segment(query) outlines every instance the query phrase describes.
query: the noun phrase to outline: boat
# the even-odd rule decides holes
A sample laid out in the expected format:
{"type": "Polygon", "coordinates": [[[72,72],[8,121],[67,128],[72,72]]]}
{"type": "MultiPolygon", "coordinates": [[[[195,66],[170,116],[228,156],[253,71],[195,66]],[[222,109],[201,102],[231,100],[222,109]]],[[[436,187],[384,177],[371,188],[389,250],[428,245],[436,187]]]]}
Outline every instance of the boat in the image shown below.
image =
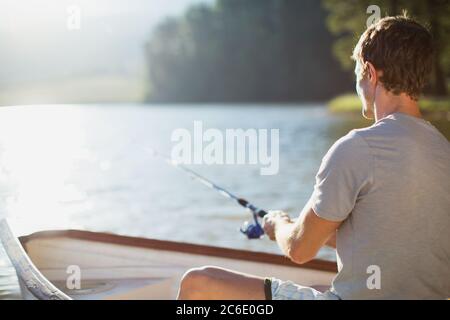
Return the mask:
{"type": "Polygon", "coordinates": [[[282,255],[162,240],[133,237],[113,234],[80,230],[60,230],[42,231],[19,237],[15,236],[7,221],[3,219],[0,223],[0,237],[4,247],[16,271],[20,286],[22,298],[29,300],[89,300],[128,299],[149,300],[153,299],[166,300],[175,299],[181,277],[190,268],[208,265],[213,265],[262,276],[271,276],[322,289],[329,287],[337,271],[336,262],[321,260],[313,260],[300,266],[282,255]],[[75,276],[79,276],[79,282],[73,281],[75,276]]]}

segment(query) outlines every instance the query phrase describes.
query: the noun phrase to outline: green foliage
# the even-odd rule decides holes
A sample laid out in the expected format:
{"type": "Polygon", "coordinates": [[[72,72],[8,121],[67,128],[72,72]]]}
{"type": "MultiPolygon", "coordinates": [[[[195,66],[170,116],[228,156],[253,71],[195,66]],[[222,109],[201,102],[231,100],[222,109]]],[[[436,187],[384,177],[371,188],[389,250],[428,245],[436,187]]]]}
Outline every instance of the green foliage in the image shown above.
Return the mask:
{"type": "Polygon", "coordinates": [[[346,94],[338,96],[334,98],[330,101],[328,103],[329,110],[333,112],[361,112],[361,108],[362,108],[361,102],[359,98],[356,94],[352,94],[348,93],[350,94],[346,94]]]}
{"type": "Polygon", "coordinates": [[[430,97],[425,97],[419,101],[419,105],[422,111],[427,112],[450,112],[450,99],[449,97],[445,98],[441,98],[437,97],[434,98],[430,97]]]}
{"type": "Polygon", "coordinates": [[[436,58],[438,62],[435,67],[431,87],[427,90],[434,94],[441,95],[445,95],[446,91],[445,78],[450,76],[450,43],[447,38],[450,33],[450,8],[449,1],[445,0],[350,0],[343,1],[328,0],[322,0],[323,6],[328,12],[327,25],[329,29],[337,38],[333,46],[333,51],[336,57],[340,62],[343,68],[349,70],[354,66],[349,58],[356,43],[360,35],[366,29],[366,22],[370,14],[366,13],[368,5],[378,5],[381,10],[381,16],[396,15],[401,14],[406,11],[408,15],[428,27],[432,33],[436,43],[437,51],[436,58]]]}
{"type": "MultiPolygon", "coordinates": [[[[362,105],[359,97],[355,94],[345,94],[337,97],[331,100],[328,104],[329,110],[333,112],[351,112],[360,113],[362,105]]],[[[419,101],[419,106],[421,110],[425,113],[444,112],[450,112],[450,97],[443,98],[435,97],[430,97],[424,96],[419,101]]]]}
{"type": "Polygon", "coordinates": [[[268,101],[325,100],[352,87],[352,79],[349,73],[343,72],[332,54],[332,36],[325,26],[325,12],[317,0],[217,0],[214,6],[201,4],[192,6],[182,17],[168,19],[157,26],[145,47],[152,93],[147,100],[154,101],[186,102],[233,101],[268,101]]]}

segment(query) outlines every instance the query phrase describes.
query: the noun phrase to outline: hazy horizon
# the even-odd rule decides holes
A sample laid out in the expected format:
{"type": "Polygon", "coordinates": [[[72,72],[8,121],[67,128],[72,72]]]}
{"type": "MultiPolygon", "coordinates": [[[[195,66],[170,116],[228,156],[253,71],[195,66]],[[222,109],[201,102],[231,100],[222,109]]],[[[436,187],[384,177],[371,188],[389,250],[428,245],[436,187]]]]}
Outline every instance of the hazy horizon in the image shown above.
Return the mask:
{"type": "Polygon", "coordinates": [[[189,5],[197,3],[213,3],[213,0],[174,0],[163,2],[156,0],[98,0],[94,1],[84,0],[73,1],[61,0],[0,0],[0,45],[2,49],[0,53],[0,106],[10,102],[25,103],[54,102],[46,96],[69,96],[67,103],[72,102],[70,96],[83,101],[83,93],[98,92],[100,99],[114,101],[138,101],[145,92],[145,71],[144,45],[155,25],[168,16],[180,16],[189,5]],[[69,5],[77,5],[81,10],[81,28],[77,30],[69,30],[66,25],[68,14],[66,10],[69,5]]]}

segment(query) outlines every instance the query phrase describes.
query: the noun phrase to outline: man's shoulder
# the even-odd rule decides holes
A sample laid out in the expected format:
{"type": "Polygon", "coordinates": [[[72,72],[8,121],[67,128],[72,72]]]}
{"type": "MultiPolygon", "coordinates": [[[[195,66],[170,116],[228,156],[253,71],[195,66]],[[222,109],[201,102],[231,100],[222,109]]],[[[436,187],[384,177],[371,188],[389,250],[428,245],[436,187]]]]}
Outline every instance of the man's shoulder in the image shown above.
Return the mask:
{"type": "Polygon", "coordinates": [[[388,119],[383,119],[367,127],[360,128],[352,130],[353,131],[363,138],[370,136],[383,134],[388,130],[391,128],[395,129],[395,125],[388,119]]]}
{"type": "Polygon", "coordinates": [[[404,147],[413,145],[417,147],[418,144],[430,146],[438,145],[450,152],[450,144],[446,138],[434,127],[430,124],[424,121],[421,123],[414,122],[409,119],[405,120],[401,118],[387,117],[378,121],[371,126],[350,131],[347,136],[361,139],[365,141],[370,148],[374,148],[383,147],[387,144],[391,145],[393,144],[397,147],[404,146],[404,147]]]}
{"type": "Polygon", "coordinates": [[[366,136],[365,130],[369,128],[364,128],[362,129],[354,129],[350,131],[345,135],[336,141],[335,145],[333,146],[347,149],[348,148],[363,147],[368,146],[367,142],[365,140],[365,134],[366,136]]]}
{"type": "Polygon", "coordinates": [[[344,136],[337,140],[329,150],[325,158],[331,158],[329,157],[338,158],[342,158],[347,160],[359,158],[358,157],[359,154],[361,156],[370,154],[370,147],[369,145],[361,134],[359,130],[356,129],[352,130],[344,136]]]}
{"type": "Polygon", "coordinates": [[[402,134],[400,128],[393,123],[388,119],[384,119],[377,122],[370,126],[362,128],[352,130],[345,136],[342,138],[346,137],[349,139],[353,139],[363,141],[367,146],[371,147],[372,145],[371,140],[379,140],[385,138],[391,138],[395,136],[401,136],[402,134]]]}

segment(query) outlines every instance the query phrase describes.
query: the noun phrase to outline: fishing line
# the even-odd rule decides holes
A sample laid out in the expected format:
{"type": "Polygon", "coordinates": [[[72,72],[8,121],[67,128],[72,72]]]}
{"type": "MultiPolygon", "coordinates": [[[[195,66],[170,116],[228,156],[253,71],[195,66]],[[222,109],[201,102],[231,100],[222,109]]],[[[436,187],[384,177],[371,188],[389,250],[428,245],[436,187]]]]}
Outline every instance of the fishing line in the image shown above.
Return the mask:
{"type": "Polygon", "coordinates": [[[259,208],[254,205],[245,199],[237,196],[223,188],[217,185],[208,179],[204,177],[196,172],[186,167],[178,162],[173,160],[168,156],[164,155],[152,148],[148,148],[149,153],[154,156],[157,156],[163,159],[170,165],[188,174],[193,179],[198,181],[211,189],[215,190],[221,194],[225,197],[231,199],[235,201],[241,206],[251,211],[253,218],[253,223],[245,222],[244,225],[239,230],[244,234],[250,239],[257,239],[263,236],[264,232],[257,218],[263,218],[267,213],[266,211],[259,208]]]}

